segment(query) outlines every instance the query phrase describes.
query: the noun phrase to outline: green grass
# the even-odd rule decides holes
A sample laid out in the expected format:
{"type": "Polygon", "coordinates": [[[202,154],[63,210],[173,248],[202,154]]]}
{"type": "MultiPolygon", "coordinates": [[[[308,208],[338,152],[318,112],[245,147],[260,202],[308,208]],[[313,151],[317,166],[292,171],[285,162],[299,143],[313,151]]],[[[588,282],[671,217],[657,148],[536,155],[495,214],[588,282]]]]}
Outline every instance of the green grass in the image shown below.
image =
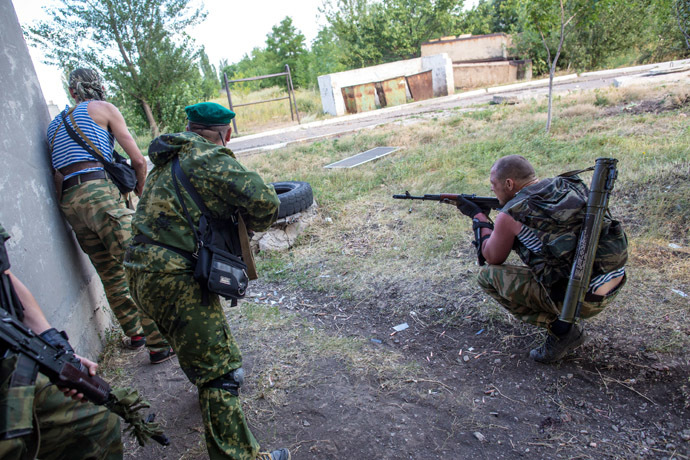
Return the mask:
{"type": "MultiPolygon", "coordinates": [[[[648,88],[609,89],[564,96],[555,101],[552,131],[545,134],[544,100],[534,100],[511,106],[483,108],[448,118],[403,127],[388,125],[350,135],[252,156],[242,160],[249,168],[257,170],[267,181],[300,180],[311,182],[321,217],[289,252],[259,256],[259,269],[262,276],[302,287],[362,299],[377,295],[383,286],[410,285],[409,299],[443,307],[449,301],[427,295],[429,290],[451,279],[460,292],[476,292],[474,257],[470,247],[470,223],[451,206],[435,203],[391,200],[391,195],[409,190],[413,194],[457,192],[491,195],[487,174],[496,158],[511,154],[523,154],[533,163],[540,177],[548,177],[570,170],[587,168],[599,157],[613,157],[619,159],[619,175],[611,202],[612,211],[624,224],[633,248],[659,247],[673,242],[687,248],[690,242],[687,229],[690,224],[690,141],[688,89],[680,85],[648,88]],[[400,150],[379,160],[346,170],[326,170],[322,166],[379,145],[400,146],[400,150]],[[318,273],[329,273],[331,277],[320,278],[318,273]]],[[[671,321],[657,326],[646,320],[651,292],[644,290],[638,298],[622,295],[629,313],[639,307],[635,322],[648,333],[652,348],[667,351],[689,341],[670,326],[682,313],[671,313],[671,321]]],[[[629,265],[640,270],[643,281],[657,277],[685,292],[690,292],[690,264],[682,258],[674,261],[659,275],[659,268],[648,266],[649,260],[632,255],[629,265]]],[[[484,320],[510,321],[485,303],[474,307],[484,320]]]]}

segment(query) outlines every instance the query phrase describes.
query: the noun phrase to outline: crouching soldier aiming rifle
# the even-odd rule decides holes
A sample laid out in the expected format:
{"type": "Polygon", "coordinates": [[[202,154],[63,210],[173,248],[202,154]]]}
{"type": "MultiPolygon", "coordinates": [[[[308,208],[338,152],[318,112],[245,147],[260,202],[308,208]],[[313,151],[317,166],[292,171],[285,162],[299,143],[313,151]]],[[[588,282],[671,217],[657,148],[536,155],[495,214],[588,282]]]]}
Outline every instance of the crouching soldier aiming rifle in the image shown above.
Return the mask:
{"type": "Polygon", "coordinates": [[[576,322],[578,318],[590,318],[601,312],[618,294],[626,281],[624,266],[627,260],[627,238],[619,222],[612,218],[607,208],[609,196],[616,178],[616,159],[598,158],[595,167],[540,180],[531,164],[522,156],[510,155],[496,161],[490,172],[491,187],[502,207],[493,224],[486,212],[470,200],[460,198],[456,206],[465,215],[472,218],[479,263],[482,267],[478,276],[479,285],[494,299],[520,320],[545,328],[549,333],[544,344],[530,351],[530,357],[537,362],[548,363],[557,361],[586,341],[584,332],[576,322]],[[591,169],[595,170],[591,192],[577,174],[591,169]],[[504,264],[512,248],[526,266],[516,266],[504,264]]]}
{"type": "Polygon", "coordinates": [[[599,313],[617,296],[626,280],[624,266],[627,260],[627,239],[620,223],[612,218],[607,208],[609,196],[616,178],[616,159],[598,158],[595,167],[563,174],[554,178],[539,180],[532,165],[522,156],[510,155],[495,161],[490,173],[490,184],[496,198],[446,194],[417,196],[397,195],[393,198],[434,200],[456,205],[461,212],[473,220],[474,245],[477,249],[478,262],[481,267],[478,277],[479,284],[487,293],[518,319],[547,329],[549,333],[544,344],[530,351],[530,357],[538,362],[549,363],[558,361],[585,341],[584,331],[576,322],[578,318],[589,318],[599,313]],[[511,249],[515,251],[526,266],[504,265],[511,249]],[[577,174],[594,169],[591,192],[577,174]],[[500,210],[494,223],[488,218],[490,208],[500,210]]]}
{"type": "Polygon", "coordinates": [[[150,436],[162,444],[168,443],[158,425],[141,419],[137,412],[149,405],[141,400],[135,391],[126,389],[112,390],[107,383],[95,375],[97,364],[74,354],[65,334],[51,327],[31,292],[9,270],[10,265],[4,243],[8,236],[0,224],[0,459],[43,458],[48,459],[122,459],[123,451],[118,414],[131,424],[128,428],[142,445],[150,436]],[[87,399],[97,405],[86,403],[87,399]]]}

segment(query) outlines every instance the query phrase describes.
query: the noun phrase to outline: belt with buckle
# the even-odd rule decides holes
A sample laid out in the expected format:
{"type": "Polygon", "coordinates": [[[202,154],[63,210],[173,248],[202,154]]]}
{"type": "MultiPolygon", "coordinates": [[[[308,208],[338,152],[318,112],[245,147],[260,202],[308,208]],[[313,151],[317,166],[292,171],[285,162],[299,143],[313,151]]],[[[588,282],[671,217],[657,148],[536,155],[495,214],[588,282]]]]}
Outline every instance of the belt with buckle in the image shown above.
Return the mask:
{"type": "Polygon", "coordinates": [[[106,179],[106,175],[105,171],[95,171],[81,174],[71,177],[63,182],[62,188],[63,192],[72,187],[85,182],[101,179],[106,179]]]}

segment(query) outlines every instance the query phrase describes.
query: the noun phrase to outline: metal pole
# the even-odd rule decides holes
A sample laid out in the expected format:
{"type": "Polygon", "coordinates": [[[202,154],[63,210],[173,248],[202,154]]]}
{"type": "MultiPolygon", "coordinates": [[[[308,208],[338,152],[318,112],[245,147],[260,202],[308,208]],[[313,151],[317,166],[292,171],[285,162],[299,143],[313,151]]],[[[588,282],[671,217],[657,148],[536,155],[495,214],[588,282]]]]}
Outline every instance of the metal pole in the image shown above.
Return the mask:
{"type": "MultiPolygon", "coordinates": [[[[225,87],[229,105],[229,109],[234,112],[231,96],[231,94],[229,90],[227,74],[224,71],[224,77],[225,87]]],[[[238,134],[236,123],[236,118],[235,116],[232,120],[233,125],[233,129],[236,135],[237,134],[238,134]]]]}
{"type": "Polygon", "coordinates": [[[294,88],[292,83],[291,74],[290,70],[289,65],[286,64],[286,68],[287,76],[289,87],[289,91],[292,95],[292,99],[294,103],[295,111],[296,117],[297,115],[298,124],[302,124],[301,123],[297,107],[296,98],[294,92],[294,88]]]}
{"type": "Polygon", "coordinates": [[[293,107],[292,105],[293,103],[290,90],[290,82],[289,69],[289,65],[285,63],[286,85],[288,94],[290,111],[291,113],[291,118],[294,122],[294,118],[293,107]]]}

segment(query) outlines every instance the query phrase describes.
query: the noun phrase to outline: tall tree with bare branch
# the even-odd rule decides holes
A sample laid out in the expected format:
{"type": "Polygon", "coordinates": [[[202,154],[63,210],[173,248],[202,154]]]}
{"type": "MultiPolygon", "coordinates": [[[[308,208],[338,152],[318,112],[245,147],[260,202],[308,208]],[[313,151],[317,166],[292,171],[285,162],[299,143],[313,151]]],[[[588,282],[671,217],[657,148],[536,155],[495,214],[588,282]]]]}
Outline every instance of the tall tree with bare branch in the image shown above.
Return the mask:
{"type": "Polygon", "coordinates": [[[27,33],[29,40],[45,50],[46,62],[68,68],[87,65],[102,72],[106,80],[120,92],[124,100],[136,101],[139,110],[154,136],[158,136],[160,124],[170,125],[169,114],[174,112],[167,103],[175,94],[186,91],[185,81],[198,78],[197,51],[190,45],[191,41],[184,31],[198,22],[206,15],[201,8],[190,8],[191,0],[61,0],[58,5],[45,8],[52,19],[30,26],[27,33]]]}

